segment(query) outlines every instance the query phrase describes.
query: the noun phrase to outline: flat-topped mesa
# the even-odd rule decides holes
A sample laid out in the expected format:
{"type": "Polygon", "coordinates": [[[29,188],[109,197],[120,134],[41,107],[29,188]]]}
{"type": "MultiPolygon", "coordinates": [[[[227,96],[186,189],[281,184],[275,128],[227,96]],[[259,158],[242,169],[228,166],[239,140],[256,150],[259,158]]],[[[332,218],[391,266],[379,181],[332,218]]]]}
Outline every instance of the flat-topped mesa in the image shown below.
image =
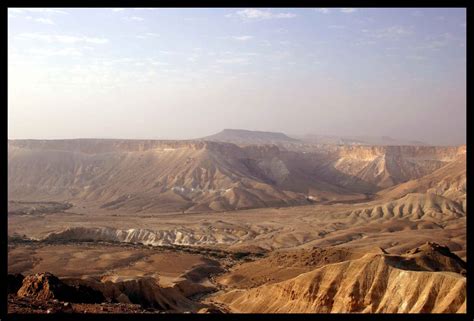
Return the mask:
{"type": "Polygon", "coordinates": [[[227,135],[231,135],[253,137],[257,136],[261,137],[270,138],[274,138],[283,139],[291,141],[297,141],[297,139],[292,138],[281,132],[256,131],[237,129],[224,129],[218,134],[227,135]]]}
{"type": "Polygon", "coordinates": [[[238,144],[246,145],[255,144],[264,144],[287,143],[295,143],[300,142],[299,140],[292,138],[288,136],[283,133],[277,132],[273,132],[255,131],[236,129],[225,129],[220,132],[216,134],[201,138],[201,140],[211,141],[226,142],[230,142],[238,144]]]}

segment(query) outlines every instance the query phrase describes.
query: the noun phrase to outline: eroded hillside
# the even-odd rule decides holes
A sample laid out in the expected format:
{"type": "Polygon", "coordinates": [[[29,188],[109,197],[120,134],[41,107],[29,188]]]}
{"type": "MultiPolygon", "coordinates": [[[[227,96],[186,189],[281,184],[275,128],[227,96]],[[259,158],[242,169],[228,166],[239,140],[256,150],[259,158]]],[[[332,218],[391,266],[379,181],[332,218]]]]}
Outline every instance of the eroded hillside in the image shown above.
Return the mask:
{"type": "MultiPolygon", "coordinates": [[[[439,245],[428,244],[402,255],[392,255],[385,253],[368,253],[360,257],[347,255],[339,257],[340,263],[328,260],[329,253],[323,254],[326,261],[323,266],[293,277],[289,274],[281,278],[286,280],[275,283],[270,282],[247,289],[234,289],[215,297],[215,301],[224,303],[235,312],[270,313],[352,313],[357,312],[368,313],[464,313],[466,309],[466,279],[458,273],[466,264],[448,251],[439,249],[439,245]],[[431,265],[422,264],[427,261],[431,262],[431,265]],[[438,258],[433,260],[433,255],[438,258]]],[[[236,279],[240,272],[233,272],[236,279]]],[[[255,272],[249,272],[252,277],[255,272]]],[[[273,273],[267,276],[273,277],[273,273]]]]}
{"type": "Polygon", "coordinates": [[[398,146],[390,147],[344,146],[313,146],[311,152],[301,151],[290,151],[275,145],[264,145],[238,146],[230,143],[197,141],[70,140],[46,141],[20,140],[9,142],[8,157],[8,191],[10,200],[20,201],[24,200],[70,202],[97,209],[122,210],[137,212],[202,212],[278,206],[302,205],[320,201],[362,200],[383,189],[426,176],[458,159],[463,157],[463,150],[455,147],[398,146]]]}

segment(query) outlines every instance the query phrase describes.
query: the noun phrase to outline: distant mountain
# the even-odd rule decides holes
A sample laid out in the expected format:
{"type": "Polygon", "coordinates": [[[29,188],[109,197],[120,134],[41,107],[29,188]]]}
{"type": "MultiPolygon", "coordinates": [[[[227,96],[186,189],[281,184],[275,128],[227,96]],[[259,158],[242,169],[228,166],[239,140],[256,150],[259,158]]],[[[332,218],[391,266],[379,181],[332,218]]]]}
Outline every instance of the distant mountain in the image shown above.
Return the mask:
{"type": "Polygon", "coordinates": [[[267,144],[290,143],[295,143],[299,142],[299,140],[288,136],[283,133],[275,132],[254,131],[237,129],[225,129],[220,132],[216,134],[202,138],[201,140],[224,142],[247,145],[248,144],[267,144]]]}
{"type": "Polygon", "coordinates": [[[294,136],[306,143],[325,144],[350,145],[365,145],[378,146],[376,145],[385,146],[401,146],[405,145],[412,146],[429,146],[429,144],[420,141],[412,140],[395,139],[391,137],[387,136],[375,137],[377,136],[342,136],[320,135],[313,135],[310,134],[302,136],[294,136]]]}

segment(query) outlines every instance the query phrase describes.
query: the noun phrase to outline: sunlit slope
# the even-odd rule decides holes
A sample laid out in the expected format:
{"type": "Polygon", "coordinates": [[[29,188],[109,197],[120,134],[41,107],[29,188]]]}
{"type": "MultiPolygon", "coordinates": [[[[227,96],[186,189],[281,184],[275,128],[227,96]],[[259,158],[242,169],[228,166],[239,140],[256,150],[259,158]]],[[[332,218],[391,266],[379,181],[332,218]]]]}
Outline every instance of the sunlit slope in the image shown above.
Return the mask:
{"type": "Polygon", "coordinates": [[[459,272],[459,257],[451,257],[438,253],[440,249],[433,249],[433,245],[427,245],[400,256],[378,253],[368,253],[360,258],[345,260],[339,263],[330,263],[321,267],[277,283],[271,283],[244,290],[236,289],[215,297],[216,301],[226,304],[235,312],[278,313],[349,313],[353,312],[376,313],[447,313],[466,312],[466,279],[459,272]]]}

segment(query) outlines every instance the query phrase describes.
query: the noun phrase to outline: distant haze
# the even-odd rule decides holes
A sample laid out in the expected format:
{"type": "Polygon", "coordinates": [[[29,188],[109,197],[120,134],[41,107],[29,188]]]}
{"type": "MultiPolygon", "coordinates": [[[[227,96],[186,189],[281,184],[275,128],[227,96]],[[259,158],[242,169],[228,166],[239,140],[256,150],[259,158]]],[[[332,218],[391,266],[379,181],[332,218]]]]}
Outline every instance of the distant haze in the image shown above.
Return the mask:
{"type": "Polygon", "coordinates": [[[434,145],[458,145],[466,142],[466,9],[359,9],[355,8],[311,9],[129,9],[10,9],[8,13],[8,133],[10,139],[109,138],[181,139],[205,137],[227,128],[282,132],[288,135],[389,136],[397,139],[418,140],[434,145]]]}

